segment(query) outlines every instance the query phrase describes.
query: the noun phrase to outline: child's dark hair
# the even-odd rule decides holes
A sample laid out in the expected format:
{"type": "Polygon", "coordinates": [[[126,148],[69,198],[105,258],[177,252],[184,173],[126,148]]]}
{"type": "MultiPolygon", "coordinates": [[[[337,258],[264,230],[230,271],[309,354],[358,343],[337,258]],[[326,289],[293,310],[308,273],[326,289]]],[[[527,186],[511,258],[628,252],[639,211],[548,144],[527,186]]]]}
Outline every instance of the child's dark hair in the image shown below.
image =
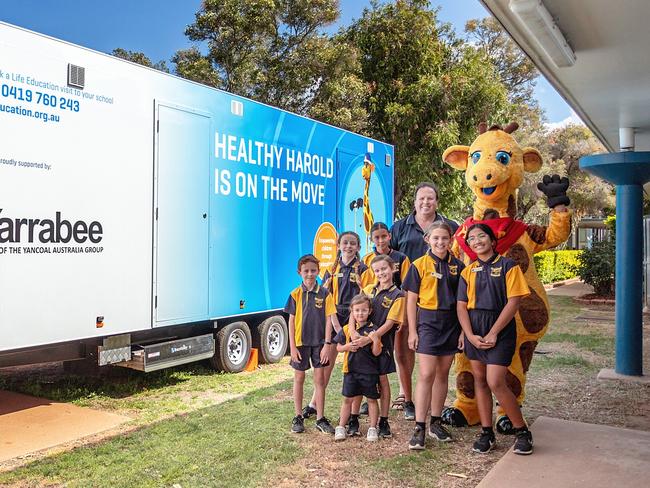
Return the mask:
{"type": "Polygon", "coordinates": [[[362,292],[353,297],[350,303],[349,307],[351,312],[353,308],[356,305],[363,303],[367,303],[369,307],[370,310],[372,310],[372,304],[371,300],[369,296],[362,292]]]}
{"type": "Polygon", "coordinates": [[[395,261],[388,255],[378,255],[374,257],[370,263],[371,268],[374,264],[381,262],[387,262],[391,269],[395,266],[395,261]]]}
{"type": "Polygon", "coordinates": [[[446,222],[442,220],[438,220],[429,225],[424,234],[425,240],[434,230],[439,229],[443,229],[449,233],[450,238],[452,238],[454,234],[450,226],[446,222]]]}
{"type": "Polygon", "coordinates": [[[312,254],[306,254],[299,258],[298,263],[298,271],[299,273],[301,269],[304,264],[308,263],[312,263],[316,264],[317,267],[320,267],[320,263],[318,259],[312,254]]]}
{"type": "Polygon", "coordinates": [[[432,182],[426,181],[418,184],[415,189],[414,198],[417,197],[417,194],[420,189],[424,188],[428,188],[432,189],[435,193],[436,195],[436,199],[438,199],[438,189],[436,185],[432,182]]]}
{"type": "Polygon", "coordinates": [[[385,230],[390,233],[390,231],[388,227],[385,223],[381,222],[375,222],[372,226],[370,230],[371,237],[373,233],[378,230],[385,230]]]}
{"type": "Polygon", "coordinates": [[[489,237],[492,242],[492,247],[495,248],[497,241],[497,239],[491,227],[486,224],[482,223],[475,223],[469,227],[465,235],[467,239],[471,231],[475,229],[479,229],[483,231],[489,237]]]}

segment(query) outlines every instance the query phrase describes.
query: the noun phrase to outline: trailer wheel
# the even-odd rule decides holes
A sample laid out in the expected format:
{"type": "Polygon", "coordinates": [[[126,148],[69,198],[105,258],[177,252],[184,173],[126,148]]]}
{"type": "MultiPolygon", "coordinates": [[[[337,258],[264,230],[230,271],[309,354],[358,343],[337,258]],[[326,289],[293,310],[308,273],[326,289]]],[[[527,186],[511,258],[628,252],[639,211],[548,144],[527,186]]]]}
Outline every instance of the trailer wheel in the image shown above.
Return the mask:
{"type": "Polygon", "coordinates": [[[251,350],[251,333],[248,325],[244,322],[234,322],[224,327],[216,333],[216,344],[214,357],[210,358],[210,362],[213,368],[227,372],[235,373],[242,371],[245,367],[249,359],[251,350]]]}
{"type": "Polygon", "coordinates": [[[284,317],[278,315],[267,318],[258,326],[259,342],[258,346],[261,363],[271,364],[279,362],[285,355],[289,341],[288,338],[288,328],[284,317]]]}

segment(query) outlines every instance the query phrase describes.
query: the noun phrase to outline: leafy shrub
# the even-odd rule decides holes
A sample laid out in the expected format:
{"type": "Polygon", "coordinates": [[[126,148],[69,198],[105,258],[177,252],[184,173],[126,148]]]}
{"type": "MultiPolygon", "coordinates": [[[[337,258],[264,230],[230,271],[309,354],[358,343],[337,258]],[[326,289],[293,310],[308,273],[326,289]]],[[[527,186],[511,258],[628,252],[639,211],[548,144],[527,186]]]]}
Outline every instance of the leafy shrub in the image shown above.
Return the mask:
{"type": "Polygon", "coordinates": [[[587,249],[582,252],[579,258],[578,274],[585,283],[593,286],[596,294],[602,296],[611,296],[614,294],[615,272],[615,239],[606,239],[605,240],[593,243],[591,249],[587,249]]]}
{"type": "Polygon", "coordinates": [[[544,251],[537,253],[534,257],[535,266],[539,277],[542,283],[546,284],[573,278],[577,276],[577,268],[579,264],[579,257],[582,251],[576,250],[561,250],[559,251],[544,251]]]}

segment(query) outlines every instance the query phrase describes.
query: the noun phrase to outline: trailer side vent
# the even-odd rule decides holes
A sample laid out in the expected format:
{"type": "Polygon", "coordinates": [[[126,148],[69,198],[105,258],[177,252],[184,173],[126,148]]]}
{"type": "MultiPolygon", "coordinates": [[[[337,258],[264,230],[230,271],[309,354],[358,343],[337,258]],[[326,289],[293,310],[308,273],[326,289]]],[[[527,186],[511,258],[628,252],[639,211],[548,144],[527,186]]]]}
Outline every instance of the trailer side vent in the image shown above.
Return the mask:
{"type": "Polygon", "coordinates": [[[85,68],[71,64],[68,64],[68,85],[76,88],[83,89],[85,85],[85,68]]]}
{"type": "Polygon", "coordinates": [[[244,108],[243,109],[243,104],[241,101],[235,100],[231,100],[231,113],[238,116],[243,116],[244,108]]]}

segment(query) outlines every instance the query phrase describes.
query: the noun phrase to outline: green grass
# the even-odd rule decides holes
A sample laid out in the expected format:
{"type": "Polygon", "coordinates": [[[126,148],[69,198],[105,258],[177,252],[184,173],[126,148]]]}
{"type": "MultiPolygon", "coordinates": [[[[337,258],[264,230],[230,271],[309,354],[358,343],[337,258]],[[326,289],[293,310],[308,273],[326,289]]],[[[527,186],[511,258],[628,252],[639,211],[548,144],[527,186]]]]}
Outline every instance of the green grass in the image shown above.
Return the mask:
{"type": "Polygon", "coordinates": [[[434,486],[434,481],[450,469],[450,449],[444,444],[433,449],[429,448],[419,452],[408,451],[392,456],[374,460],[364,465],[364,469],[367,473],[369,480],[378,472],[393,479],[408,482],[409,486],[424,487],[434,486]]]}
{"type": "Polygon", "coordinates": [[[603,355],[612,355],[614,351],[614,339],[611,337],[606,337],[599,334],[567,333],[569,332],[549,332],[543,338],[542,343],[570,343],[575,344],[578,348],[598,354],[603,355]]]}
{"type": "Polygon", "coordinates": [[[34,463],[7,474],[0,474],[0,483],[45,481],[72,487],[149,487],[170,486],[177,483],[184,487],[218,486],[243,487],[254,485],[280,466],[290,464],[302,454],[294,437],[286,434],[293,409],[289,402],[280,402],[272,397],[280,390],[290,388],[290,381],[284,383],[250,392],[243,398],[230,401],[155,424],[128,435],[112,439],[95,446],[85,447],[34,463]]]}
{"type": "Polygon", "coordinates": [[[595,365],[586,359],[575,354],[560,354],[553,353],[545,355],[537,355],[532,363],[531,371],[559,369],[583,369],[592,370],[597,369],[595,365]]]}

